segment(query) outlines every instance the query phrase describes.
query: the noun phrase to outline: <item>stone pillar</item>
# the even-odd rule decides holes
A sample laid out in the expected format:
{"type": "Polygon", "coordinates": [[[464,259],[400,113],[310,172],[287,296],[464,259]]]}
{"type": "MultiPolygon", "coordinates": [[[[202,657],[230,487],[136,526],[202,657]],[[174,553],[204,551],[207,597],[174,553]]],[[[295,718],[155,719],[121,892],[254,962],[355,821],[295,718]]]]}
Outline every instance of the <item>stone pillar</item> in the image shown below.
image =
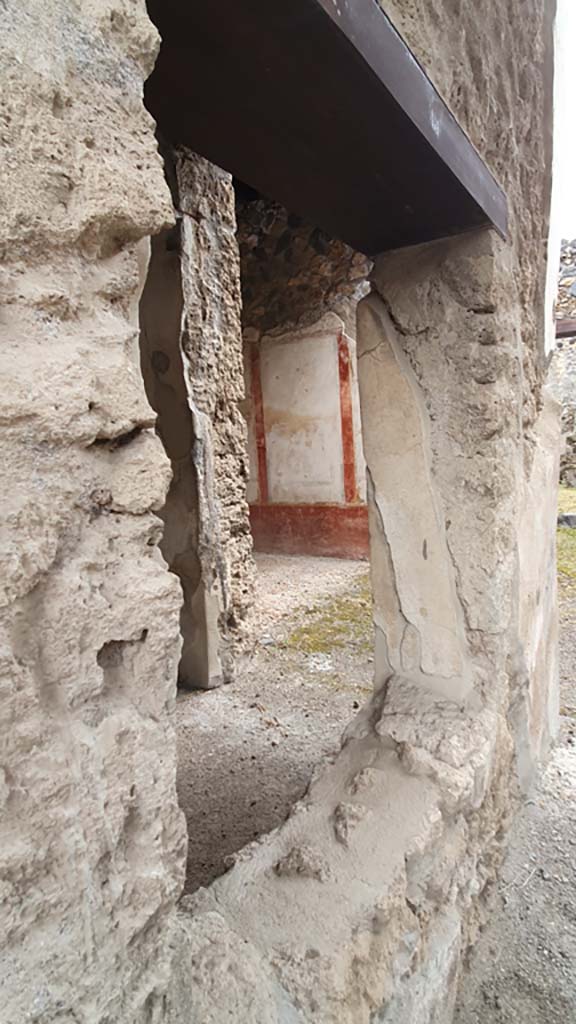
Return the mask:
{"type": "Polygon", "coordinates": [[[448,547],[442,503],[433,474],[429,416],[421,389],[401,345],[398,333],[381,298],[376,293],[363,300],[358,309],[358,348],[361,406],[370,508],[371,560],[376,642],[375,686],[381,687],[392,674],[406,675],[453,699],[463,699],[469,694],[471,679],[462,611],[457,597],[454,568],[448,547]]]}
{"type": "Polygon", "coordinates": [[[238,406],[244,394],[240,316],[240,269],[235,230],[234,193],[230,175],[183,148],[166,158],[173,165],[177,227],[152,241],[152,261],[140,309],[142,365],[149,400],[158,414],[157,430],[172,463],[173,479],[162,514],[165,526],[161,547],[168,564],[181,580],[184,601],[180,617],[183,647],[179,670],[179,683],[190,688],[211,688],[231,679],[234,671],[234,646],[241,633],[241,624],[251,602],[254,572],[246,491],[248,461],[246,427],[238,406]]]}
{"type": "Polygon", "coordinates": [[[1,1015],[6,1022],[84,1020],[144,1021],[148,997],[164,981],[172,911],[184,882],[186,832],[175,792],[175,743],[171,721],[179,653],[180,587],[166,567],[157,547],[170,468],[155,431],[138,366],[138,302],[146,271],[150,237],[171,224],[173,212],[149,117],[141,103],[143,81],[153,66],[158,41],[142,2],[90,4],[31,1],[3,5],[1,38],[3,143],[0,248],[2,261],[1,378],[3,533],[0,555],[1,708],[2,724],[0,855],[1,1015]]]}
{"type": "Polygon", "coordinates": [[[254,569],[246,490],[248,471],[247,430],[239,405],[244,397],[241,320],[240,259],[236,236],[235,201],[231,175],[185,149],[175,152],[179,210],[181,214],[183,312],[181,342],[189,407],[192,414],[195,435],[194,456],[199,498],[199,555],[205,587],[206,622],[217,618],[220,634],[220,656],[224,680],[233,674],[233,646],[253,597],[254,569]]]}
{"type": "Polygon", "coordinates": [[[394,676],[396,692],[402,680],[471,707],[505,707],[514,733],[519,778],[525,783],[553,735],[556,685],[554,571],[554,479],[557,445],[553,414],[541,414],[528,436],[523,429],[524,388],[518,298],[510,284],[512,255],[493,233],[487,231],[384,255],[376,263],[373,294],[361,302],[358,315],[359,380],[371,511],[371,552],[376,628],[376,685],[383,686],[394,676]],[[527,588],[532,586],[529,562],[540,567],[541,583],[535,609],[527,606],[527,588]],[[525,509],[539,506],[538,531],[530,528],[525,509]],[[544,481],[551,500],[542,505],[544,481]]]}

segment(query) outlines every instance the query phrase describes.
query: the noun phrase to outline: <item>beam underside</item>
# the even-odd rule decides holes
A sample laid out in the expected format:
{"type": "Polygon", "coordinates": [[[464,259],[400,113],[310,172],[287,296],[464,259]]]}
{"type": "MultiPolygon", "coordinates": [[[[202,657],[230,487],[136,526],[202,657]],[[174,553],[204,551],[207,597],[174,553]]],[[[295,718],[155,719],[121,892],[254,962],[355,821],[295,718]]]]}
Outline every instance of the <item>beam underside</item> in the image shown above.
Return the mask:
{"type": "Polygon", "coordinates": [[[320,0],[293,0],[271,4],[265,0],[250,0],[240,8],[229,0],[184,5],[174,0],[149,0],[149,10],[164,39],[157,64],[146,90],[147,103],[165,138],[186,145],[233,173],[236,177],[358,249],[369,254],[443,237],[490,223],[506,233],[506,201],[494,179],[386,17],[371,0],[358,0],[346,9],[357,17],[342,30],[320,0]],[[380,50],[373,36],[381,32],[380,50]]]}

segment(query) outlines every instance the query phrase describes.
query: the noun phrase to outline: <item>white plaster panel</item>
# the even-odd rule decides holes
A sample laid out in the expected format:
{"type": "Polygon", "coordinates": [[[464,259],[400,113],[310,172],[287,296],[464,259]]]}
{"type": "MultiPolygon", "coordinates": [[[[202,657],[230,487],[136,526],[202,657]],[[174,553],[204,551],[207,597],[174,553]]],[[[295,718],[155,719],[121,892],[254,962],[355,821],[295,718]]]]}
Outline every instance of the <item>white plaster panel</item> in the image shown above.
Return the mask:
{"type": "Polygon", "coordinates": [[[394,328],[382,304],[376,296],[363,299],[358,309],[359,327],[360,383],[363,407],[365,448],[368,468],[373,482],[373,498],[389,547],[394,577],[374,581],[376,620],[389,638],[396,632],[398,611],[390,618],[383,615],[386,602],[379,595],[392,585],[395,591],[404,628],[399,650],[389,649],[392,667],[413,673],[419,670],[427,677],[458,678],[458,693],[464,686],[464,638],[440,510],[435,496],[430,465],[430,445],[425,408],[409,366],[394,342],[394,328]],[[383,617],[379,623],[379,608],[383,617]]]}
{"type": "Polygon", "coordinates": [[[266,440],[269,493],[271,502],[342,502],[344,498],[337,343],[336,335],[317,335],[300,337],[264,338],[261,347],[261,372],[266,440]]]}

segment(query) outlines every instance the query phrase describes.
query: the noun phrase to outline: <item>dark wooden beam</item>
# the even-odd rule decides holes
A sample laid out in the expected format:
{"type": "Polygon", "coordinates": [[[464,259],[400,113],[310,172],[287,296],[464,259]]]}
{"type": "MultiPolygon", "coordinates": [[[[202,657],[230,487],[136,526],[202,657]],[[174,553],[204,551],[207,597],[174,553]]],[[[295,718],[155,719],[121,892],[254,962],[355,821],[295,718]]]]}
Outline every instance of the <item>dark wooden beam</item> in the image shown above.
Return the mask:
{"type": "Polygon", "coordinates": [[[576,319],[561,319],[556,322],[556,338],[560,339],[576,337],[576,319]]]}
{"type": "Polygon", "coordinates": [[[231,172],[260,193],[278,201],[359,250],[370,254],[427,241],[491,223],[504,236],[507,229],[506,199],[496,181],[388,19],[374,0],[348,0],[337,5],[330,0],[213,0],[148,0],[149,11],[163,39],[157,66],[146,87],[146,101],[163,134],[170,142],[185,144],[231,172]]]}

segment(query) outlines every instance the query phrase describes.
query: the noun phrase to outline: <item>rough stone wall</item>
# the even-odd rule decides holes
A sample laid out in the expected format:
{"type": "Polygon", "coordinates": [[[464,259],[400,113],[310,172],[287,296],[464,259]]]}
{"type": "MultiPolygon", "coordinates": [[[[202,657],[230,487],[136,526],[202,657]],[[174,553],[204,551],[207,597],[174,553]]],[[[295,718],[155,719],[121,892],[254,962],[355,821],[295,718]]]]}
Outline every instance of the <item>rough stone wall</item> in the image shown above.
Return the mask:
{"type": "Polygon", "coordinates": [[[568,338],[557,341],[551,360],[549,370],[549,382],[551,390],[561,407],[563,443],[560,461],[560,481],[569,486],[576,486],[576,338],[568,338]]]}
{"type": "Polygon", "coordinates": [[[242,271],[242,322],[244,328],[261,334],[280,329],[301,328],[316,324],[326,313],[334,313],[342,319],[348,334],[355,335],[355,311],[358,300],[366,293],[366,281],[372,265],[368,259],[287,210],[279,204],[263,199],[248,201],[240,199],[237,204],[238,234],[242,271]]]}
{"type": "Polygon", "coordinates": [[[339,759],[319,775],[285,827],[241,854],[232,872],[185,906],[180,917],[182,966],[176,969],[167,1002],[171,1022],[208,1011],[200,985],[181,987],[191,968],[219,951],[223,979],[209,993],[233,1019],[251,1015],[256,1021],[383,1022],[398,1024],[449,1023],[463,952],[473,939],[500,862],[503,840],[519,790],[526,787],[555,730],[554,507],[550,497],[557,466],[556,414],[542,398],[545,259],[550,176],[551,4],[484,4],[438,2],[384,5],[504,185],[510,201],[511,239],[507,245],[487,232],[380,258],[374,277],[375,295],[362,303],[359,338],[364,433],[373,492],[373,572],[379,643],[377,651],[378,694],[350,728],[339,759]],[[383,389],[392,370],[406,400],[390,410],[373,382],[379,372],[383,389]],[[430,560],[442,577],[444,589],[441,602],[421,582],[430,560]],[[402,480],[401,461],[408,454],[415,469],[410,484],[402,480]],[[241,971],[234,968],[238,938],[247,944],[241,971]],[[448,638],[449,664],[438,657],[448,638]],[[399,443],[383,439],[383,422],[399,443]]]}
{"type": "MultiPolygon", "coordinates": [[[[507,286],[512,268],[510,250],[488,231],[457,240],[380,257],[374,277],[378,298],[366,301],[382,304],[378,315],[385,331],[394,337],[393,345],[424,402],[429,432],[429,473],[439,497],[437,528],[446,541],[452,567],[437,575],[452,576],[463,616],[463,638],[476,694],[487,700],[490,687],[499,692],[499,699],[515,718],[510,727],[518,758],[536,763],[547,751],[555,728],[553,712],[549,713],[546,694],[554,707],[556,685],[554,647],[554,475],[557,463],[557,435],[548,403],[538,417],[530,475],[526,475],[522,455],[522,339],[519,322],[514,323],[507,286]],[[546,625],[533,640],[552,655],[536,670],[528,672],[526,645],[531,632],[521,627],[536,588],[522,584],[524,532],[532,529],[525,513],[529,494],[538,499],[537,473],[544,477],[552,496],[549,503],[540,494],[540,535],[532,554],[533,565],[542,557],[538,604],[546,625]],[[518,650],[518,633],[523,647],[518,650]]],[[[425,541],[414,533],[397,566],[394,555],[397,509],[389,505],[376,484],[374,502],[381,514],[377,525],[383,529],[392,557],[392,572],[387,571],[404,610],[400,589],[403,573],[413,580],[416,567],[402,564],[406,551],[420,552],[425,541]]],[[[366,371],[366,388],[375,389],[376,366],[366,371]]],[[[437,538],[428,544],[427,562],[441,546],[437,538]]],[[[437,598],[433,621],[435,629],[442,605],[437,598]]],[[[375,581],[375,594],[391,589],[375,581]]],[[[419,625],[424,669],[424,629],[419,625]]],[[[413,609],[408,622],[417,623],[413,609]]]]}
{"type": "MultiPolygon", "coordinates": [[[[461,955],[481,918],[481,900],[495,877],[515,779],[525,781],[554,724],[548,662],[553,596],[534,587],[533,526],[520,514],[554,470],[553,429],[539,405],[537,326],[542,322],[543,252],[549,164],[541,143],[548,107],[542,58],[551,41],[537,1],[478,5],[452,0],[386,6],[505,183],[512,201],[512,245],[508,248],[486,233],[379,260],[362,335],[361,365],[386,358],[409,393],[410,428],[420,455],[416,483],[431,498],[411,516],[406,489],[395,507],[380,492],[379,478],[393,479],[390,449],[378,447],[380,396],[364,391],[364,430],[374,432],[369,466],[383,529],[373,525],[374,557],[398,569],[397,606],[381,610],[378,664],[392,671],[349,729],[340,756],[319,771],[306,797],[280,829],[240,853],[231,872],[172,912],[182,880],[185,841],[174,795],[174,747],[169,720],[178,656],[179,587],[157,554],[158,520],[170,476],[137,370],[136,303],[142,278],[138,240],[169,225],[172,211],[140,96],[155,44],[140,4],[50,3],[9,4],[3,41],[9,88],[3,92],[12,162],[4,165],[3,193],[11,204],[3,233],[7,388],[4,394],[8,590],[3,615],[7,752],[0,856],[7,895],[3,902],[3,1011],[9,1023],[76,1019],[96,1024],[247,1020],[260,1024],[449,1024],[461,955]],[[442,616],[436,621],[428,588],[417,606],[421,565],[433,558],[443,574],[442,616]],[[394,646],[389,625],[410,618],[414,606],[419,617],[394,646]],[[450,667],[438,665],[437,652],[451,630],[450,667]],[[420,543],[402,542],[400,525],[420,543]]],[[[554,555],[551,509],[546,510],[536,562],[548,577],[554,555]]],[[[389,571],[375,577],[377,605],[395,592],[389,571]]]]}
{"type": "Polygon", "coordinates": [[[178,219],[177,228],[153,241],[151,264],[140,308],[142,365],[149,400],[159,416],[157,430],[171,461],[173,478],[162,516],[165,523],[162,551],[173,572],[181,578],[184,599],[180,620],[184,644],[178,677],[183,686],[209,688],[233,678],[234,650],[252,597],[254,572],[246,492],[248,465],[246,427],[239,405],[244,395],[240,317],[239,255],[235,232],[234,197],[230,175],[183,148],[167,155],[178,219]]]}
{"type": "Polygon", "coordinates": [[[576,240],[563,240],[561,244],[560,265],[558,288],[555,311],[556,319],[576,319],[576,240]]]}
{"type": "Polygon", "coordinates": [[[152,66],[158,41],[141,1],[9,0],[2,5],[0,122],[2,126],[0,249],[2,264],[2,403],[1,686],[2,745],[0,849],[0,1016],[5,1024],[35,1021],[131,1022],[147,1018],[147,996],[164,982],[171,910],[184,881],[185,831],[175,792],[175,746],[170,717],[180,645],[178,623],[181,594],[176,578],[167,572],[157,547],[161,526],[156,514],[164,502],[170,474],[143,389],[138,356],[138,302],[147,264],[148,238],[172,222],[172,209],[149,117],[142,106],[142,83],[152,66]]]}
{"type": "Polygon", "coordinates": [[[554,480],[557,467],[557,423],[547,404],[535,424],[530,476],[526,477],[523,454],[521,328],[509,296],[510,250],[488,231],[380,257],[374,275],[374,294],[360,302],[358,343],[363,425],[372,505],[372,565],[377,633],[375,697],[348,729],[342,751],[334,763],[319,770],[310,790],[283,827],[239,853],[235,867],[209,889],[185,901],[179,916],[179,940],[166,1007],[170,1024],[208,1015],[212,1004],[222,1008],[222,1018],[337,1024],[450,1024],[463,954],[478,931],[502,855],[503,840],[519,791],[526,788],[555,728],[554,480]],[[217,955],[221,970],[207,993],[203,985],[207,965],[217,955]],[[239,941],[245,944],[240,968],[236,960],[239,941]]]}
{"type": "Polygon", "coordinates": [[[204,500],[212,506],[204,521],[218,519],[214,529],[209,528],[200,545],[218,565],[226,623],[228,629],[238,627],[251,605],[254,574],[246,492],[248,465],[246,424],[238,406],[244,397],[241,318],[240,263],[236,232],[235,199],[231,176],[208,162],[183,149],[176,152],[179,209],[182,215],[182,276],[184,292],[184,312],[182,348],[186,363],[189,401],[193,413],[197,439],[204,438],[205,477],[204,500]]]}
{"type": "Polygon", "coordinates": [[[378,0],[508,195],[510,236],[512,252],[511,304],[518,310],[523,343],[523,420],[528,440],[525,452],[528,461],[534,452],[529,430],[538,415],[544,368],[544,294],[546,282],[541,269],[546,256],[550,200],[549,180],[552,154],[553,88],[552,26],[556,7],[555,0],[510,0],[505,5],[495,0],[483,4],[480,17],[476,0],[378,0]]]}
{"type": "MultiPolygon", "coordinates": [[[[549,371],[549,382],[553,393],[561,406],[562,416],[563,448],[560,461],[560,480],[569,486],[576,486],[576,337],[558,340],[551,359],[549,371]]],[[[562,241],[560,267],[556,305],[556,319],[576,319],[576,241],[562,241]]]]}

